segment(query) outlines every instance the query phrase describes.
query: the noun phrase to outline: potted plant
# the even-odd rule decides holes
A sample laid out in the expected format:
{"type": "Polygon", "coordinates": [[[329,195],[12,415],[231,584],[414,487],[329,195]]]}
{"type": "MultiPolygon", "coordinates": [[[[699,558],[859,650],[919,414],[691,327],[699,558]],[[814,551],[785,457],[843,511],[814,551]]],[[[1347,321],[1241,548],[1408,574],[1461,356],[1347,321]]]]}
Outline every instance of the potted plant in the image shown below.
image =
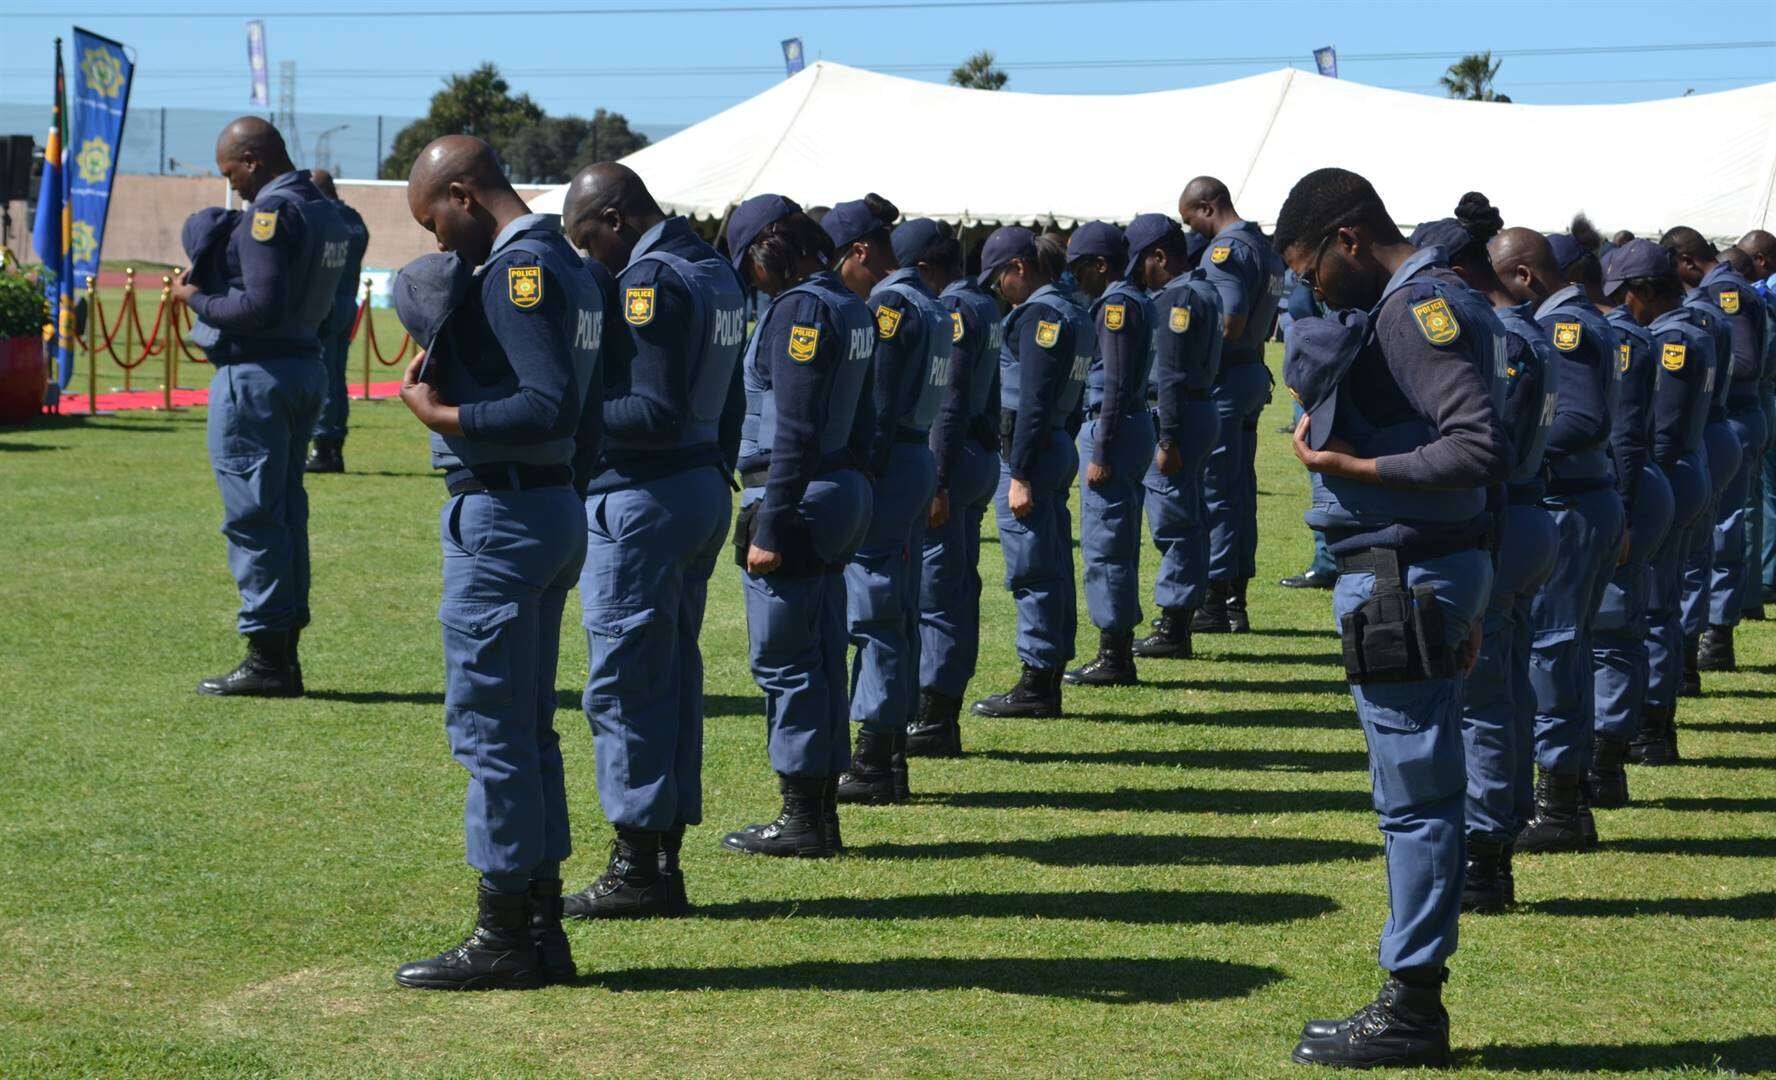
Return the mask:
{"type": "Polygon", "coordinates": [[[49,319],[48,306],[38,280],[15,271],[0,271],[0,425],[18,425],[27,423],[41,411],[47,385],[43,330],[49,319]]]}

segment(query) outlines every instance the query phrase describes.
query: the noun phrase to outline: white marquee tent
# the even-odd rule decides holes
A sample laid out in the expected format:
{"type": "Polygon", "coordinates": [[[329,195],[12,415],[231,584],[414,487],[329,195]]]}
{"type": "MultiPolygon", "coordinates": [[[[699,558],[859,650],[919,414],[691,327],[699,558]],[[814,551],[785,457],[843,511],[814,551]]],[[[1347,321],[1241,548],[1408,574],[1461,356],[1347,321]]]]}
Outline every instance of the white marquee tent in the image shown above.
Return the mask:
{"type": "MultiPolygon", "coordinates": [[[[1226,181],[1242,214],[1270,228],[1291,185],[1308,170],[1336,164],[1369,177],[1403,226],[1447,216],[1465,190],[1484,191],[1512,223],[1557,232],[1581,209],[1605,232],[1626,228],[1645,236],[1684,223],[1712,236],[1735,238],[1753,227],[1776,228],[1776,82],[1719,93],[1623,105],[1540,106],[1459,101],[1392,91],[1290,69],[1192,89],[1110,97],[974,91],[869,72],[822,61],[763,93],[625,158],[671,211],[715,218],[754,193],[779,192],[813,206],[880,192],[907,214],[970,222],[1126,220],[1143,211],[1175,212],[1177,193],[1190,177],[1207,172],[1226,181]]],[[[533,209],[559,213],[565,187],[534,199],[533,209]]]]}

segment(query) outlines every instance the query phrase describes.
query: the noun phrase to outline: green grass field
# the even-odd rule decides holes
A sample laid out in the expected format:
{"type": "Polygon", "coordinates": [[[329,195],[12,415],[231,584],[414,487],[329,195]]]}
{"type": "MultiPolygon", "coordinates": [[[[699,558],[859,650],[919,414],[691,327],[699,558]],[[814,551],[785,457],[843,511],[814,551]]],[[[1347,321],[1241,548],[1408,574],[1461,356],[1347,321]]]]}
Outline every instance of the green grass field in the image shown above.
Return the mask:
{"type": "MultiPolygon", "coordinates": [[[[460,820],[464,775],[448,755],[442,726],[436,511],[444,492],[426,468],[422,431],[395,401],[354,407],[348,474],[312,480],[315,625],[304,639],[308,698],[280,703],[199,698],[191,688],[240,656],[200,410],[60,420],[0,433],[0,916],[0,1075],[449,1074],[1242,1076],[1282,1072],[1302,1020],[1346,1013],[1373,994],[1385,880],[1359,732],[1339,673],[1326,593],[1294,594],[1271,583],[1305,563],[1304,477],[1274,427],[1287,416],[1281,392],[1261,427],[1262,570],[1252,589],[1253,635],[1201,639],[1197,661],[1144,663],[1142,688],[1069,695],[1069,720],[966,723],[967,759],[914,764],[911,806],[846,810],[847,857],[824,863],[760,861],[720,851],[721,832],[776,812],[759,697],[748,673],[736,568],[718,568],[708,621],[707,823],[691,832],[684,855],[695,918],[570,927],[582,982],[529,994],[433,995],[397,989],[392,968],[457,941],[470,917],[475,876],[463,863],[460,820]]],[[[1683,707],[1685,767],[1632,773],[1636,806],[1599,815],[1600,852],[1518,860],[1520,911],[1466,921],[1447,996],[1463,1071],[1525,1073],[1776,1071],[1776,631],[1760,622],[1740,633],[1741,673],[1708,678],[1708,696],[1683,707]]],[[[602,869],[608,835],[596,798],[591,741],[577,708],[585,645],[576,628],[564,650],[559,694],[577,851],[566,871],[575,888],[602,869]]],[[[982,549],[988,628],[976,692],[1000,689],[1013,676],[1012,613],[992,538],[982,549]]]]}

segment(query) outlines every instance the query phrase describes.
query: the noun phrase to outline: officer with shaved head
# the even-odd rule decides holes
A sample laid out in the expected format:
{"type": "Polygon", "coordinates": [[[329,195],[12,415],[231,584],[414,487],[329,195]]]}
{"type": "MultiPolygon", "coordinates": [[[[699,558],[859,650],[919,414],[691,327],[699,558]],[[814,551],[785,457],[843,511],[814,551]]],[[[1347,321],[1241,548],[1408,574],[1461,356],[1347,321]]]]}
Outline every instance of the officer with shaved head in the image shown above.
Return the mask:
{"type": "Polygon", "coordinates": [[[205,293],[188,273],[172,291],[217,337],[204,348],[214,368],[209,397],[208,450],[221,497],[229,564],[242,599],[237,625],[247,640],[247,655],[233,671],[199,683],[199,693],[227,696],[297,696],[303,692],[297,639],[309,622],[308,502],[302,481],[308,443],[325,393],[322,332],[349,257],[350,237],[336,207],[317,190],[308,173],[294,168],[278,130],[258,117],[243,117],[224,127],[215,149],[218,168],[250,208],[227,239],[225,287],[205,293]]]}
{"type": "Polygon", "coordinates": [[[419,990],[520,989],[570,979],[575,972],[568,941],[562,930],[561,863],[571,852],[562,762],[554,724],[556,670],[562,612],[586,551],[585,507],[576,493],[573,462],[594,458],[603,418],[597,395],[603,300],[596,282],[572,247],[544,215],[532,214],[509,184],[491,146],[468,135],[438,138],[421,152],[409,177],[408,204],[415,221],[435,236],[443,253],[423,256],[403,269],[395,282],[396,307],[406,328],[426,351],[406,370],[400,397],[431,434],[431,464],[443,471],[449,496],[440,518],[444,584],[439,611],[445,655],[445,722],[453,754],[470,774],[464,817],[468,862],[481,872],[476,928],[458,947],[397,969],[398,984],[419,990]]]}

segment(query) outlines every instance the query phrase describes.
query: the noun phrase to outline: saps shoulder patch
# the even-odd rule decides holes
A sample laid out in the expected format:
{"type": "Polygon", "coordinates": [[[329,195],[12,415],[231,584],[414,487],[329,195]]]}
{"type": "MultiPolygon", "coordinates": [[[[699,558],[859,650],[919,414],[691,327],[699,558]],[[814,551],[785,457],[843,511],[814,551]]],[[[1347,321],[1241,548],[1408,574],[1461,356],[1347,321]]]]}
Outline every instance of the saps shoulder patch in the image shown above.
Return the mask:
{"type": "Polygon", "coordinates": [[[1553,343],[1557,350],[1564,352],[1573,352],[1578,346],[1582,336],[1582,325],[1578,322],[1556,322],[1553,331],[1553,343]]]}
{"type": "Polygon", "coordinates": [[[1739,290],[1735,288],[1722,290],[1719,294],[1718,301],[1721,310],[1728,315],[1736,315],[1740,309],[1740,297],[1739,290]]]}
{"type": "Polygon", "coordinates": [[[1126,320],[1126,309],[1124,304],[1106,304],[1103,310],[1103,318],[1105,329],[1112,331],[1119,331],[1124,327],[1126,320]]]}
{"type": "Polygon", "coordinates": [[[1175,333],[1182,334],[1188,331],[1191,323],[1191,313],[1188,306],[1175,306],[1170,309],[1168,323],[1170,330],[1175,333]]]}
{"type": "Polygon", "coordinates": [[[633,287],[626,290],[624,300],[624,314],[626,322],[633,326],[642,327],[652,323],[655,312],[655,289],[651,287],[633,287]]]}
{"type": "Polygon", "coordinates": [[[1628,372],[1630,365],[1631,353],[1630,346],[1625,342],[1618,345],[1619,372],[1624,374],[1628,372]]]}
{"type": "Polygon", "coordinates": [[[799,365],[805,365],[812,362],[816,355],[819,338],[819,327],[800,324],[794,324],[791,328],[788,341],[787,353],[791,361],[799,365]]]}
{"type": "Polygon", "coordinates": [[[878,308],[876,314],[876,320],[879,337],[883,340],[891,340],[897,333],[903,317],[902,312],[885,305],[878,308]]]}
{"type": "Polygon", "coordinates": [[[1682,370],[1686,360],[1687,347],[1681,343],[1669,343],[1662,346],[1661,364],[1664,369],[1674,373],[1682,370]]]}
{"type": "Polygon", "coordinates": [[[253,215],[251,226],[251,235],[254,240],[261,242],[268,242],[275,236],[278,220],[278,215],[276,210],[270,211],[256,211],[253,215]]]}
{"type": "Polygon", "coordinates": [[[965,334],[965,324],[962,315],[959,311],[951,311],[952,331],[952,343],[960,342],[965,334]]]}
{"type": "Polygon", "coordinates": [[[1443,346],[1454,342],[1460,336],[1460,326],[1443,297],[1433,297],[1413,305],[1411,312],[1425,339],[1433,345],[1443,346]]]}
{"type": "Polygon", "coordinates": [[[1230,244],[1219,244],[1213,246],[1210,251],[1210,261],[1214,264],[1218,265],[1226,261],[1230,256],[1232,248],[1230,244]]]}
{"type": "Polygon", "coordinates": [[[541,301],[543,293],[543,281],[541,266],[510,266],[507,273],[509,299],[513,306],[522,309],[529,309],[538,305],[541,301]]]}
{"type": "Polygon", "coordinates": [[[1060,330],[1059,322],[1037,321],[1035,333],[1035,341],[1038,346],[1044,348],[1052,348],[1058,341],[1060,330]]]}

